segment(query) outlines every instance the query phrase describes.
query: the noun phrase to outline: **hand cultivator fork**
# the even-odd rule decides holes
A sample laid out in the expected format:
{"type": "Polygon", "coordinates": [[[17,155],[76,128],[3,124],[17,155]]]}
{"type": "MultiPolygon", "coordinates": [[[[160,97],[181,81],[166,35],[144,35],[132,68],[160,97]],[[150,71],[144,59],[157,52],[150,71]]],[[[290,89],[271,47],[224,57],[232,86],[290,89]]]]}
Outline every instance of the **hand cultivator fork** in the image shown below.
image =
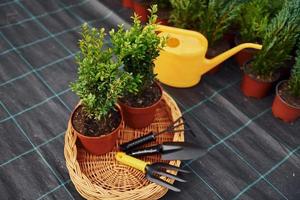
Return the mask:
{"type": "Polygon", "coordinates": [[[189,171],[184,170],[176,166],[171,165],[166,163],[158,162],[150,164],[139,159],[129,156],[122,152],[118,152],[115,157],[116,157],[116,160],[122,163],[132,167],[141,171],[145,174],[147,179],[152,182],[167,188],[171,190],[176,192],[180,192],[181,190],[180,189],[165,181],[160,178],[160,176],[164,176],[178,181],[181,182],[186,182],[186,180],[180,178],[175,175],[172,174],[165,171],[166,170],[172,170],[181,172],[185,173],[189,173],[189,171]]]}

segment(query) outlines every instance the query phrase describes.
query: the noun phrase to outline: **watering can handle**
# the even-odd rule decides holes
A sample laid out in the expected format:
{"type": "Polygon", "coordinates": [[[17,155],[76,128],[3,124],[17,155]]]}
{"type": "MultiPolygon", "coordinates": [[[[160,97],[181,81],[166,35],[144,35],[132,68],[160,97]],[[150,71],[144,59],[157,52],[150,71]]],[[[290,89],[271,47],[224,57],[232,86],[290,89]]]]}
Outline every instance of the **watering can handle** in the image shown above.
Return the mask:
{"type": "Polygon", "coordinates": [[[130,166],[143,172],[144,174],[146,171],[146,166],[151,163],[147,162],[141,160],[125,154],[126,153],[121,152],[117,152],[115,156],[116,160],[122,163],[123,164],[130,166]]]}
{"type": "MultiPolygon", "coordinates": [[[[178,28],[162,25],[156,25],[156,32],[160,32],[171,33],[182,35],[187,35],[198,38],[201,37],[205,37],[203,36],[198,32],[184,29],[178,28]]],[[[206,38],[205,39],[206,41],[206,38]]]]}

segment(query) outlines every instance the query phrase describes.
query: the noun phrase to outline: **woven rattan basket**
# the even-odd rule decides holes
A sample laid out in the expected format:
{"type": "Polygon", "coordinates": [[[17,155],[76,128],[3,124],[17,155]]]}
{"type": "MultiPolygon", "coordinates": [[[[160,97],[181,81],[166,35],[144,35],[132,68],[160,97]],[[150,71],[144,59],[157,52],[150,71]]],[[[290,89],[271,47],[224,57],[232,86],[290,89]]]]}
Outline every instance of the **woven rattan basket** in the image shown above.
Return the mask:
{"type": "MultiPolygon", "coordinates": [[[[150,131],[159,131],[164,129],[173,121],[181,116],[181,112],[173,99],[168,94],[164,93],[163,98],[156,112],[155,121],[148,127],[143,129],[135,130],[123,125],[119,133],[118,144],[114,150],[114,151],[101,156],[97,156],[90,154],[83,149],[77,140],[77,136],[72,130],[69,120],[68,130],[66,130],[64,151],[67,167],[72,181],[80,194],[87,199],[106,199],[123,200],[128,199],[132,200],[149,199],[158,199],[167,193],[167,189],[156,184],[149,182],[145,177],[143,173],[130,167],[120,164],[114,159],[115,153],[118,149],[118,145],[147,133],[150,131]]],[[[167,141],[184,141],[184,132],[179,132],[174,134],[170,133],[163,134],[158,137],[155,142],[150,143],[147,146],[167,141]]],[[[159,155],[146,156],[143,160],[154,162],[161,161],[159,155]]],[[[171,161],[170,164],[178,166],[180,165],[180,161],[171,161]]],[[[167,178],[165,180],[171,183],[175,182],[171,179],[167,178]]],[[[184,129],[183,125],[177,129],[184,129]]]]}

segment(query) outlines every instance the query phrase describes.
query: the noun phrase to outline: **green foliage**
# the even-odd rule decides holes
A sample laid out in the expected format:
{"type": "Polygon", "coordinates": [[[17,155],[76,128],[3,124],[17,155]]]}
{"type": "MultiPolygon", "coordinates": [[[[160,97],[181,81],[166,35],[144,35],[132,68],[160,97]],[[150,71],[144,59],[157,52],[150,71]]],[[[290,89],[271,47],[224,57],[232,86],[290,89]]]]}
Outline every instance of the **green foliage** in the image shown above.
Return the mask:
{"type": "Polygon", "coordinates": [[[294,97],[300,97],[300,41],[298,46],[299,48],[297,52],[296,62],[292,70],[291,75],[288,81],[288,87],[291,93],[294,97]]]}
{"type": "Polygon", "coordinates": [[[238,15],[242,4],[237,0],[210,0],[207,5],[207,9],[205,13],[201,16],[201,23],[200,21],[198,30],[206,36],[208,40],[210,45],[213,46],[214,43],[223,37],[223,35],[228,29],[231,24],[235,19],[238,15]]]}
{"type": "Polygon", "coordinates": [[[217,41],[221,39],[223,35],[228,29],[232,22],[235,20],[239,13],[242,3],[238,0],[229,0],[231,1],[223,0],[170,0],[173,8],[170,18],[171,21],[175,26],[183,28],[192,29],[200,32],[205,35],[208,40],[210,46],[213,46],[217,41]]]}
{"type": "Polygon", "coordinates": [[[280,68],[284,62],[290,58],[290,54],[293,48],[296,43],[300,30],[299,22],[300,18],[299,14],[300,12],[300,0],[288,0],[285,4],[279,13],[273,18],[271,22],[268,26],[266,30],[265,34],[263,38],[263,48],[258,53],[256,57],[253,61],[250,68],[248,68],[250,73],[251,73],[266,79],[272,77],[279,67],[280,68]]]}
{"type": "Polygon", "coordinates": [[[242,5],[241,11],[237,21],[240,27],[240,34],[243,41],[252,42],[260,42],[262,39],[264,35],[269,22],[276,14],[281,8],[281,6],[284,2],[284,0],[249,0],[249,1],[242,5]]]}
{"type": "Polygon", "coordinates": [[[76,60],[79,66],[77,81],[71,84],[71,89],[79,96],[86,111],[89,115],[89,117],[100,120],[101,119],[105,119],[115,106],[118,99],[125,90],[134,90],[135,88],[128,84],[132,79],[129,73],[124,73],[119,70],[122,62],[114,62],[112,59],[112,50],[110,49],[104,50],[104,35],[105,37],[104,29],[89,28],[89,27],[86,23],[82,25],[82,38],[79,42],[81,52],[76,56],[76,60]]]}
{"type": "Polygon", "coordinates": [[[116,31],[113,29],[110,33],[114,51],[117,56],[123,61],[125,71],[132,73],[134,78],[133,82],[138,88],[138,93],[140,93],[146,88],[153,84],[156,75],[154,73],[154,61],[159,55],[160,50],[162,49],[165,43],[165,39],[161,39],[155,32],[156,27],[155,23],[157,19],[157,15],[155,14],[157,11],[157,7],[155,4],[150,10],[149,8],[150,14],[149,21],[146,26],[142,26],[141,22],[136,14],[132,17],[133,21],[133,25],[129,30],[125,30],[123,25],[120,25],[118,30],[116,31]]]}
{"type": "Polygon", "coordinates": [[[171,15],[170,16],[170,20],[176,27],[196,30],[197,25],[199,22],[199,14],[203,9],[204,11],[205,5],[204,0],[170,0],[172,7],[171,15]]]}

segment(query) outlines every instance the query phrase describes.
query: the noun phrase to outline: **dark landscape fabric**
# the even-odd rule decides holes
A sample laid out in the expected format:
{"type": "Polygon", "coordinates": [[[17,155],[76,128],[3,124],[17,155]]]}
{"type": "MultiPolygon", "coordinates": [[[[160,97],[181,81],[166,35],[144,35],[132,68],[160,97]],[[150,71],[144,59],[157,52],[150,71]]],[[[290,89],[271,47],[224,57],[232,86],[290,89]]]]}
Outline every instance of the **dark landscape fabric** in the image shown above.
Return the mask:
{"type": "MultiPolygon", "coordinates": [[[[82,199],[70,180],[65,164],[63,152],[64,136],[70,113],[79,99],[69,88],[69,84],[76,79],[77,67],[74,57],[78,51],[78,44],[80,25],[86,21],[92,26],[110,29],[121,23],[129,23],[131,10],[123,8],[119,0],[0,0],[0,152],[0,200],[62,199],[82,199]]],[[[175,183],[175,186],[182,189],[181,193],[168,192],[162,199],[193,199],[197,200],[204,199],[283,200],[281,199],[300,200],[300,119],[292,124],[287,124],[273,117],[271,107],[274,91],[267,97],[260,100],[244,97],[240,90],[241,72],[234,59],[229,59],[217,73],[204,76],[199,84],[194,87],[186,89],[176,89],[164,85],[165,90],[174,98],[186,116],[186,120],[194,131],[196,136],[186,133],[185,140],[199,144],[208,151],[196,160],[183,162],[182,166],[192,173],[179,175],[188,183],[175,183]]],[[[107,36],[107,46],[111,45],[107,36]]]]}

